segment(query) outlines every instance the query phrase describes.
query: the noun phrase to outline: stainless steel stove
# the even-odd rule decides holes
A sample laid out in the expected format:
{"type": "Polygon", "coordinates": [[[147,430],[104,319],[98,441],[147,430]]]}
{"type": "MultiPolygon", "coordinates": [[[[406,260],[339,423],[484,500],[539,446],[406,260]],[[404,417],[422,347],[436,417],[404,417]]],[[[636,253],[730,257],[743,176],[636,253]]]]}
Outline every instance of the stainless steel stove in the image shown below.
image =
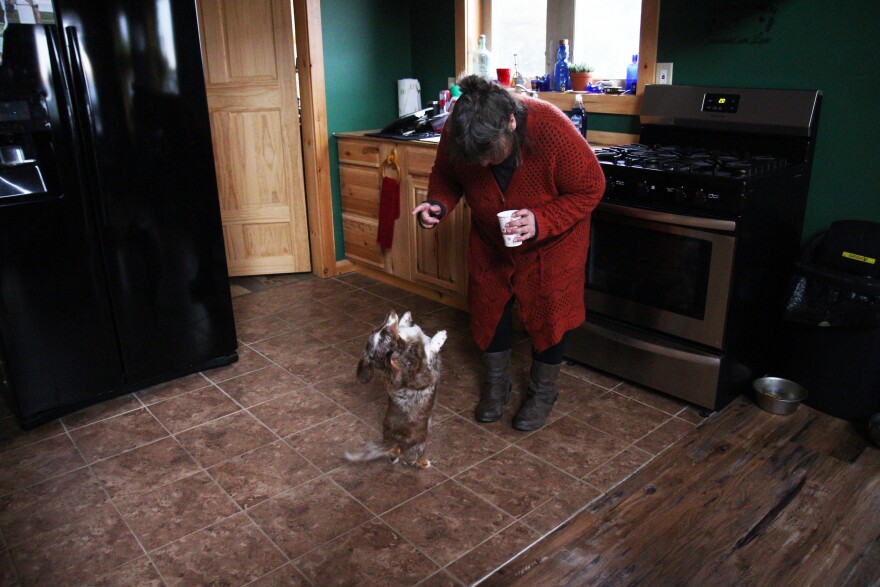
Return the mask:
{"type": "Polygon", "coordinates": [[[587,321],[573,335],[568,357],[711,409],[719,409],[775,364],[774,337],[781,320],[786,280],[798,253],[822,93],[814,91],[648,86],[644,95],[639,143],[596,150],[606,179],[606,194],[594,214],[587,274],[587,321]]]}

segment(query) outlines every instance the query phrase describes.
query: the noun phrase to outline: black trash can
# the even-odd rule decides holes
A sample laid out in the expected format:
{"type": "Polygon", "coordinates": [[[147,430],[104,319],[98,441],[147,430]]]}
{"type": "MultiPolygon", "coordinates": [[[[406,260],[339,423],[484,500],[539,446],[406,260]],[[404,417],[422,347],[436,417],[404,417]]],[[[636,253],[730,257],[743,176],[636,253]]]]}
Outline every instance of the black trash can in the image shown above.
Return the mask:
{"type": "Polygon", "coordinates": [[[880,412],[880,224],[862,221],[838,221],[812,239],[805,249],[802,258],[794,267],[783,325],[785,343],[782,376],[797,382],[808,390],[807,405],[836,417],[857,421],[865,421],[872,415],[880,412]]]}

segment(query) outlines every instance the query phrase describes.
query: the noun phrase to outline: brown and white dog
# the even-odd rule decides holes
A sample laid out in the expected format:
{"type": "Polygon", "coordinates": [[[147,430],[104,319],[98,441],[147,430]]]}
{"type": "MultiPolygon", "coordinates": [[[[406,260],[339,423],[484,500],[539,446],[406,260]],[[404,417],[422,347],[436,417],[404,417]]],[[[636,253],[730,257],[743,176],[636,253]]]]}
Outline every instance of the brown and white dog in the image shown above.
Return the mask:
{"type": "Polygon", "coordinates": [[[357,367],[357,378],[363,383],[368,383],[376,372],[383,378],[389,398],[387,411],[384,420],[382,442],[369,444],[360,452],[346,452],[346,459],[353,461],[366,461],[386,457],[395,463],[401,458],[404,464],[426,468],[430,466],[430,461],[424,458],[432,410],[435,402],[440,373],[440,359],[439,352],[446,339],[446,330],[439,331],[432,337],[428,337],[419,326],[413,324],[410,311],[399,318],[393,309],[381,327],[371,334],[357,367]]]}

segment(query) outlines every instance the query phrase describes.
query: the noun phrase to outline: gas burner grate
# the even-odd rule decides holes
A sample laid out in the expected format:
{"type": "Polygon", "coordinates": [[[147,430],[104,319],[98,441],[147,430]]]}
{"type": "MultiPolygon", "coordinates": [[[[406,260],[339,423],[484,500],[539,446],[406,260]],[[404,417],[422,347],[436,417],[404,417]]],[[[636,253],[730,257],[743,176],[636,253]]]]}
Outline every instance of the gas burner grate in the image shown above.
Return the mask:
{"type": "Polygon", "coordinates": [[[671,145],[652,145],[636,144],[609,147],[596,150],[596,155],[600,162],[609,165],[665,171],[718,177],[743,178],[755,177],[786,168],[789,164],[787,159],[766,154],[753,154],[671,145]]]}

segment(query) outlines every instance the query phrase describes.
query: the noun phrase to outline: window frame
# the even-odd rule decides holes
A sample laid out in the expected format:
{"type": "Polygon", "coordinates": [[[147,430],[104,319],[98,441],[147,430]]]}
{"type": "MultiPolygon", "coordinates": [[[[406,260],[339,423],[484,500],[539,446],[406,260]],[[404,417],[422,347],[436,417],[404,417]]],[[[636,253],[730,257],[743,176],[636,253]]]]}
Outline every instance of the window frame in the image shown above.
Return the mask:
{"type": "MultiPolygon", "coordinates": [[[[660,0],[642,0],[639,51],[639,73],[635,95],[612,95],[590,94],[583,92],[539,92],[539,97],[554,104],[564,110],[571,110],[575,94],[581,94],[585,106],[589,112],[626,115],[638,115],[640,111],[644,87],[649,79],[651,84],[655,78],[660,4],[660,0]]],[[[456,72],[466,72],[470,47],[476,47],[479,36],[483,31],[483,22],[491,22],[491,2],[487,0],[455,0],[455,36],[456,72]]]]}

